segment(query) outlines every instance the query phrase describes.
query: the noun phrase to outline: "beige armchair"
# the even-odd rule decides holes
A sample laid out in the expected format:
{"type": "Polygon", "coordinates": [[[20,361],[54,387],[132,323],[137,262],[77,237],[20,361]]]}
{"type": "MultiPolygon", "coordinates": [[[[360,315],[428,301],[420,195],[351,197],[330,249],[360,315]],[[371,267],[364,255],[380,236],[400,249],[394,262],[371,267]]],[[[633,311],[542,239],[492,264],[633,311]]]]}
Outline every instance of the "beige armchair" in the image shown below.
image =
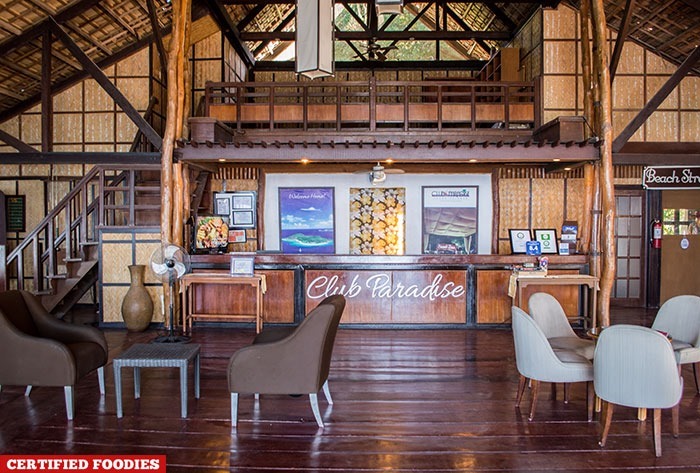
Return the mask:
{"type": "Polygon", "coordinates": [[[664,332],[671,336],[672,344],[678,365],[692,364],[696,388],[696,392],[700,393],[700,385],[698,381],[698,365],[700,365],[700,297],[693,295],[680,295],[669,299],[661,306],[652,325],[653,329],[664,332]]]}
{"type": "Polygon", "coordinates": [[[541,292],[532,294],[528,301],[528,307],[530,315],[534,318],[540,328],[545,335],[553,349],[561,349],[573,351],[592,361],[595,347],[595,343],[593,340],[580,338],[574,331],[559,301],[553,296],[547,293],[541,292]]]}
{"type": "Polygon", "coordinates": [[[228,384],[231,395],[231,415],[232,427],[237,425],[238,397],[240,393],[257,394],[308,394],[314,416],[319,427],[324,427],[319,411],[317,394],[323,387],[328,403],[333,404],[327,382],[335,337],[345,304],[345,298],[340,294],[325,299],[305,317],[299,326],[293,329],[273,330],[266,335],[264,331],[259,335],[255,343],[239,350],[231,357],[228,367],[228,384]]]}
{"type": "Polygon", "coordinates": [[[613,405],[619,405],[635,408],[646,408],[653,409],[653,431],[656,456],[661,456],[661,409],[672,408],[673,426],[673,433],[677,438],[679,429],[678,406],[683,390],[683,383],[678,371],[673,349],[667,337],[655,330],[645,327],[629,325],[614,325],[602,331],[596,346],[594,358],[594,379],[595,393],[605,402],[603,430],[599,446],[605,446],[613,413],[613,405]]]}
{"type": "Polygon", "coordinates": [[[74,415],[74,395],[73,388],[77,382],[90,372],[97,370],[100,392],[104,396],[104,366],[107,362],[108,348],[104,335],[93,327],[73,325],[62,321],[49,314],[34,295],[25,291],[12,290],[0,293],[0,390],[3,385],[27,385],[26,395],[29,395],[32,386],[63,386],[68,420],[72,420],[74,415]]]}
{"type": "Polygon", "coordinates": [[[518,307],[512,306],[512,326],[515,348],[516,364],[520,377],[515,407],[519,407],[528,379],[532,387],[530,412],[528,418],[533,421],[539,390],[539,382],[564,383],[585,382],[587,386],[587,407],[588,421],[592,421],[593,409],[593,366],[591,362],[581,355],[569,350],[554,350],[534,319],[518,307]]]}

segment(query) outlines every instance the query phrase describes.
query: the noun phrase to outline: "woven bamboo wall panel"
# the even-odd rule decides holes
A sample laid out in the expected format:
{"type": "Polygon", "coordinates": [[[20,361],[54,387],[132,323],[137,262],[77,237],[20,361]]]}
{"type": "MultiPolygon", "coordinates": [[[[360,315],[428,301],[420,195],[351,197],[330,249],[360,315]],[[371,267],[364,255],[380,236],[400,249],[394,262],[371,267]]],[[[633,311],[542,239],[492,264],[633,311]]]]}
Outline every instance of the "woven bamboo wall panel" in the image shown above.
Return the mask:
{"type": "Polygon", "coordinates": [[[139,77],[149,77],[148,48],[144,48],[119,62],[116,65],[116,75],[122,77],[126,76],[139,77]]]}
{"type": "MultiPolygon", "coordinates": [[[[50,165],[46,164],[30,164],[26,165],[22,165],[22,176],[36,176],[40,177],[49,175],[50,169],[50,165]]],[[[19,186],[37,186],[35,192],[39,192],[30,194],[32,197],[40,202],[44,201],[39,197],[43,195],[43,184],[38,181],[30,181],[24,182],[20,181],[19,186]]],[[[43,216],[43,207],[42,210],[42,218],[43,216]]]]}
{"type": "Polygon", "coordinates": [[[572,8],[565,7],[554,10],[543,10],[543,22],[544,24],[543,35],[545,39],[568,39],[575,38],[578,30],[578,22],[576,13],[572,8]]]}
{"type": "Polygon", "coordinates": [[[128,233],[103,233],[102,236],[103,241],[108,242],[129,242],[133,239],[132,234],[128,233]]]}
{"type": "MultiPolygon", "coordinates": [[[[5,177],[15,177],[19,175],[20,169],[20,165],[2,165],[0,168],[0,176],[5,177]]],[[[12,192],[3,191],[7,194],[11,194],[14,193],[14,186],[12,192]]],[[[12,152],[11,150],[7,152],[12,152]]]]}
{"type": "Polygon", "coordinates": [[[647,74],[660,74],[671,75],[676,71],[677,67],[673,64],[665,60],[658,56],[651,53],[646,53],[646,60],[647,74]]]}
{"type": "Polygon", "coordinates": [[[111,143],[114,142],[114,113],[90,113],[85,115],[85,142],[88,143],[100,142],[102,143],[107,142],[111,143]]]}
{"type": "Polygon", "coordinates": [[[194,76],[194,88],[204,88],[206,81],[221,81],[221,64],[219,60],[211,60],[209,61],[198,61],[195,63],[194,76]]]}
{"type": "Polygon", "coordinates": [[[572,41],[547,41],[544,46],[544,74],[568,73],[572,73],[576,71],[577,67],[576,42],[572,41]]]}
{"type": "MultiPolygon", "coordinates": [[[[83,166],[79,164],[59,164],[53,166],[53,176],[69,177],[71,176],[80,178],[84,175],[83,166]]],[[[65,195],[68,191],[64,191],[61,195],[65,195]]]]}
{"type": "Polygon", "coordinates": [[[499,198],[500,202],[499,223],[499,238],[509,238],[508,228],[530,228],[529,216],[530,192],[530,179],[505,179],[499,181],[499,198]]]}
{"type": "Polygon", "coordinates": [[[685,142],[700,142],[700,112],[694,111],[696,112],[681,112],[681,118],[680,141],[685,142]]]}
{"type": "MultiPolygon", "coordinates": [[[[612,116],[613,130],[622,130],[628,124],[629,124],[636,115],[636,112],[627,112],[613,111],[612,116]]],[[[630,139],[629,141],[644,141],[644,135],[645,127],[641,126],[630,139]]]]}
{"type": "MultiPolygon", "coordinates": [[[[6,196],[11,195],[15,195],[16,188],[15,186],[15,182],[12,181],[0,180],[0,191],[3,192],[6,196]]],[[[3,172],[5,166],[0,166],[0,172],[3,172]]],[[[11,166],[9,167],[13,167],[15,166],[11,166]]]]}
{"type": "Polygon", "coordinates": [[[95,80],[84,80],[85,98],[85,111],[113,111],[115,107],[113,100],[101,86],[95,80]]]}
{"type": "Polygon", "coordinates": [[[626,74],[631,74],[642,75],[644,72],[645,55],[642,47],[630,41],[626,41],[624,44],[616,72],[615,83],[621,75],[626,74]]]}
{"type": "Polygon", "coordinates": [[[129,287],[121,286],[102,287],[102,318],[103,322],[124,322],[121,313],[121,305],[125,295],[129,287]]]}
{"type": "Polygon", "coordinates": [[[210,35],[198,42],[194,44],[193,51],[194,49],[193,58],[214,58],[221,57],[222,53],[221,42],[221,33],[216,33],[210,35]]]}
{"type": "Polygon", "coordinates": [[[585,196],[584,181],[583,179],[567,179],[565,182],[566,190],[566,194],[564,220],[574,220],[580,223],[582,221],[584,214],[587,210],[584,207],[585,196]]]}
{"type": "Polygon", "coordinates": [[[117,122],[117,141],[121,143],[130,143],[125,147],[128,149],[136,134],[138,130],[137,126],[136,126],[126,114],[122,113],[118,113],[116,116],[117,122]]]}
{"type": "Polygon", "coordinates": [[[34,144],[41,143],[41,116],[37,114],[26,114],[21,117],[21,134],[20,139],[26,143],[31,145],[34,144]]]}
{"type": "MultiPolygon", "coordinates": [[[[664,76],[660,77],[656,76],[648,76],[646,80],[646,89],[647,97],[650,98],[668,81],[668,77],[664,76]]],[[[670,109],[677,109],[679,101],[678,96],[679,91],[676,87],[658,107],[659,110],[670,109]]]]}
{"type": "Polygon", "coordinates": [[[83,96],[83,90],[82,85],[80,83],[54,96],[53,105],[54,113],[65,112],[78,112],[82,110],[83,96]]]}
{"type": "Polygon", "coordinates": [[[74,113],[69,114],[54,114],[54,128],[53,139],[55,143],[78,143],[83,141],[83,131],[82,114],[74,113]]]}
{"type": "MultiPolygon", "coordinates": [[[[26,195],[26,230],[31,231],[37,223],[43,219],[44,215],[44,187],[42,181],[32,180],[18,181],[18,186],[17,195],[26,195]]],[[[24,175],[42,175],[46,175],[48,170],[48,165],[24,166],[23,171],[24,175]],[[26,173],[24,173],[24,168],[29,168],[26,173]]]]}
{"type": "Polygon", "coordinates": [[[102,253],[101,260],[106,263],[101,266],[102,274],[102,284],[119,283],[126,283],[130,281],[128,265],[132,264],[133,253],[131,244],[125,243],[109,243],[103,242],[102,247],[102,253]]]}
{"type": "Polygon", "coordinates": [[[118,78],[116,81],[116,85],[133,107],[140,111],[142,115],[148,107],[150,97],[149,90],[149,78],[118,78]]]}
{"type": "Polygon", "coordinates": [[[544,77],[543,86],[544,105],[546,109],[556,108],[559,109],[571,109],[575,108],[576,100],[575,102],[576,78],[572,76],[564,76],[548,75],[544,77]]]}
{"type": "Polygon", "coordinates": [[[546,123],[560,116],[566,115],[570,115],[573,113],[569,110],[546,109],[543,113],[543,123],[546,123]]]}
{"type": "MultiPolygon", "coordinates": [[[[154,283],[158,283],[161,281],[149,270],[150,259],[151,255],[161,246],[160,242],[142,242],[135,244],[134,251],[136,264],[141,264],[146,265],[145,278],[146,284],[154,283]]],[[[160,238],[159,234],[157,238],[160,238]]]]}
{"type": "Polygon", "coordinates": [[[560,228],[564,218],[564,180],[536,179],[532,179],[532,186],[531,212],[532,216],[532,228],[560,228]]]}
{"type": "Polygon", "coordinates": [[[644,107],[645,103],[644,87],[644,83],[641,77],[633,76],[616,76],[613,85],[613,109],[640,110],[644,107]]]}
{"type": "MultiPolygon", "coordinates": [[[[112,152],[116,151],[114,144],[108,143],[103,144],[87,144],[83,146],[85,152],[112,152]]],[[[126,150],[128,152],[128,145],[126,150]]]]}
{"type": "Polygon", "coordinates": [[[695,77],[687,76],[682,80],[680,84],[681,108],[684,109],[700,110],[700,77],[695,77]]]}
{"type": "Polygon", "coordinates": [[[657,111],[651,115],[645,124],[647,141],[678,141],[679,135],[680,133],[678,119],[678,113],[674,112],[665,112],[657,111]]]}

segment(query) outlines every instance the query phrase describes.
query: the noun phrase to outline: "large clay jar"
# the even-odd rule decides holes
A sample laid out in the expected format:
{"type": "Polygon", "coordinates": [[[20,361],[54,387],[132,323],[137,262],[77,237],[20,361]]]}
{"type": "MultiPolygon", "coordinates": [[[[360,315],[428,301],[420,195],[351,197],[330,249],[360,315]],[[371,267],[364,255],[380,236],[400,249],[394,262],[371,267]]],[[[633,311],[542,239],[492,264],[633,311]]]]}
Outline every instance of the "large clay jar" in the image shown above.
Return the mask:
{"type": "Polygon", "coordinates": [[[131,280],[130,286],[123,300],[121,309],[123,319],[128,330],[136,332],[145,330],[149,325],[152,319],[153,311],[153,303],[150,295],[144,285],[144,277],[145,265],[128,265],[131,280]]]}

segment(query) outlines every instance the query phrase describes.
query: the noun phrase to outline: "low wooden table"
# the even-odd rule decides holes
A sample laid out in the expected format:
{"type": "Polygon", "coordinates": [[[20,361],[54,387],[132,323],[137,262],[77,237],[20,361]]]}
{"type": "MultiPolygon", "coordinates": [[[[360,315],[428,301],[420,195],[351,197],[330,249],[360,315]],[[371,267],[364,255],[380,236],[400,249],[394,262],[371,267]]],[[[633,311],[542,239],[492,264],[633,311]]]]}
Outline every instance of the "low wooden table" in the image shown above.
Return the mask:
{"type": "Polygon", "coordinates": [[[266,280],[264,275],[256,274],[248,276],[238,275],[230,275],[226,273],[188,273],[181,280],[181,284],[183,315],[182,326],[187,333],[191,332],[193,320],[233,321],[246,320],[256,322],[256,334],[261,332],[263,325],[263,295],[266,291],[266,280]],[[247,286],[252,289],[255,306],[253,313],[242,314],[233,312],[217,313],[198,312],[196,308],[196,288],[201,285],[234,285],[247,286]]]}
{"type": "Polygon", "coordinates": [[[122,405],[121,367],[134,367],[134,383],[135,399],[140,399],[140,367],[175,367],[180,369],[181,417],[187,418],[187,379],[188,363],[193,360],[194,368],[194,393],[198,400],[200,396],[200,344],[153,343],[151,344],[135,344],[119,355],[113,360],[116,400],[117,418],[123,417],[122,405]]]}

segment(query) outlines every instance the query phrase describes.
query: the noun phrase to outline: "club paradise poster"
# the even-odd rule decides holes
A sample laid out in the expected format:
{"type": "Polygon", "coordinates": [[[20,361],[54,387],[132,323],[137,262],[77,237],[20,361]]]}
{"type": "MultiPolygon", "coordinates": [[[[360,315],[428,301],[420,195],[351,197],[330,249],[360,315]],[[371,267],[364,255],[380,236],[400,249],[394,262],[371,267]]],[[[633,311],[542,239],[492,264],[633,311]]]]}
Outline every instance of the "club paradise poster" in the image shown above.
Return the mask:
{"type": "Polygon", "coordinates": [[[279,188],[280,236],[280,249],[285,253],[335,253],[334,222],[334,188],[315,187],[311,188],[279,188]]]}

